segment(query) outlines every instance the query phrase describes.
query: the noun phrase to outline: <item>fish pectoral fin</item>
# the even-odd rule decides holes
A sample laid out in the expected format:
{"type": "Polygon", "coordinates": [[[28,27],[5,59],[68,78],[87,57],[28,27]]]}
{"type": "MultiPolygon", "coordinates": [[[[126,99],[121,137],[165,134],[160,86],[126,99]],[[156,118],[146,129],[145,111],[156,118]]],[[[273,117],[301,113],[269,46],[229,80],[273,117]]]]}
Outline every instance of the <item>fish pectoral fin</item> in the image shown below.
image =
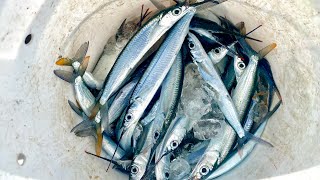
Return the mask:
{"type": "Polygon", "coordinates": [[[72,72],[67,71],[63,70],[54,70],[54,74],[61,79],[67,82],[72,83],[73,83],[76,77],[76,75],[72,72]]]}
{"type": "Polygon", "coordinates": [[[268,54],[274,49],[278,46],[277,45],[276,43],[273,43],[269,45],[262,49],[258,52],[260,60],[261,59],[263,58],[268,54]]]}

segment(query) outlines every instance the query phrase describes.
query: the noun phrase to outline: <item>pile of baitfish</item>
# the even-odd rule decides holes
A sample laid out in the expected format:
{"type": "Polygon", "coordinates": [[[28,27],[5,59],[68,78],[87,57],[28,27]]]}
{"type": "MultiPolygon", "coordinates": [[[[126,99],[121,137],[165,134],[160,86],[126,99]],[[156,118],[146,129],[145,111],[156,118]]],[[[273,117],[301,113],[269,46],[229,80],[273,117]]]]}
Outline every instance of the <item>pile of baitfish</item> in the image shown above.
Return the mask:
{"type": "MultiPolygon", "coordinates": [[[[73,85],[77,102],[68,101],[72,109],[84,120],[70,131],[81,137],[94,136],[96,140],[96,154],[87,153],[106,160],[120,170],[128,173],[131,179],[210,179],[218,177],[227,172],[237,165],[250,154],[257,143],[272,147],[270,143],[260,138],[268,120],[279,107],[282,101],[274,80],[269,63],[264,57],[275,48],[275,44],[269,45],[257,52],[248,44],[247,40],[260,41],[248,36],[252,31],[247,34],[244,22],[233,24],[224,17],[216,16],[218,21],[206,19],[196,14],[196,9],[207,2],[190,4],[186,3],[167,8],[152,16],[147,22],[143,23],[150,13],[149,9],[143,13],[137,23],[124,21],[116,34],[114,42],[106,44],[110,50],[103,53],[113,52],[117,54],[110,60],[108,54],[101,55],[101,61],[109,60],[114,63],[110,68],[104,67],[98,62],[96,67],[106,74],[102,77],[94,77],[93,73],[86,71],[90,58],[86,55],[89,45],[87,41],[78,50],[74,58],[60,58],[55,64],[73,67],[73,71],[57,70],[53,71],[57,76],[73,85]],[[201,100],[210,107],[206,114],[196,119],[198,111],[188,110],[196,105],[201,93],[208,97],[201,100]],[[271,108],[275,92],[280,102],[271,108]],[[196,101],[188,102],[188,98],[196,101]]],[[[216,0],[214,5],[219,4],[216,0]]]]}

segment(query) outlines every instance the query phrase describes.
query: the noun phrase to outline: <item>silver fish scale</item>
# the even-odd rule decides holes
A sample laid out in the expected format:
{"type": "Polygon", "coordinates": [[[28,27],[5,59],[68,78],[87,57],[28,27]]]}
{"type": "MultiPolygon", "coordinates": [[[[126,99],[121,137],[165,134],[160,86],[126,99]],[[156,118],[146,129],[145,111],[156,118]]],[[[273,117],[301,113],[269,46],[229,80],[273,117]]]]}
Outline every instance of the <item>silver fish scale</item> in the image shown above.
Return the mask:
{"type": "Polygon", "coordinates": [[[183,70],[182,55],[180,50],[174,62],[162,85],[161,95],[160,99],[162,103],[161,104],[161,110],[165,113],[165,119],[171,119],[175,112],[174,112],[176,105],[177,107],[177,102],[180,97],[179,96],[182,86],[183,70]]]}
{"type": "Polygon", "coordinates": [[[91,111],[94,106],[95,102],[95,98],[90,91],[86,86],[83,81],[81,77],[79,76],[78,76],[75,81],[74,87],[75,89],[76,98],[80,105],[82,109],[88,117],[89,116],[91,115],[91,111]]]}
{"type": "Polygon", "coordinates": [[[139,63],[146,52],[150,49],[153,44],[151,39],[153,32],[159,21],[159,17],[152,20],[137,33],[127,45],[118,57],[107,78],[105,87],[102,96],[100,100],[100,104],[104,104],[114,92],[118,90],[118,89],[122,84],[125,79],[130,75],[139,63]]]}
{"type": "MultiPolygon", "coordinates": [[[[191,20],[196,10],[190,10],[183,18],[179,20],[177,24],[170,30],[169,34],[163,43],[140,80],[137,86],[131,99],[131,104],[128,110],[129,114],[133,118],[128,121],[125,121],[124,125],[124,137],[132,137],[132,132],[142,115],[144,111],[150,102],[166,76],[172,65],[178,53],[189,30],[188,28],[191,20]],[[135,114],[130,114],[132,111],[135,114]],[[131,132],[125,132],[129,130],[131,132]]],[[[132,138],[121,138],[120,145],[125,149],[130,146],[131,141],[128,141],[132,138]]]]}
{"type": "Polygon", "coordinates": [[[161,46],[159,50],[149,66],[140,80],[133,94],[133,99],[140,98],[144,99],[142,95],[145,94],[151,94],[145,92],[150,92],[150,90],[155,88],[155,86],[159,87],[168,73],[182,45],[182,43],[188,31],[187,27],[194,13],[188,13],[180,20],[170,32],[168,36],[161,46]],[[180,44],[172,43],[174,42],[181,42],[180,44]]]}

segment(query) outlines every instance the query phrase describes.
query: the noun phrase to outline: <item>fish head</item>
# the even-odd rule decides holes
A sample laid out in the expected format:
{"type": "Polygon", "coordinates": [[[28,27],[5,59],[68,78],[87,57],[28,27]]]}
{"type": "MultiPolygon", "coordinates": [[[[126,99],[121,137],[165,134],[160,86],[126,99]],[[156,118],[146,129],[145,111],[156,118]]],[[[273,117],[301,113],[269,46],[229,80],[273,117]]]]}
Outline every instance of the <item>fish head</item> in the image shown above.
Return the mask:
{"type": "Polygon", "coordinates": [[[140,180],[142,178],[146,171],[146,169],[148,162],[148,158],[143,155],[144,154],[140,154],[135,157],[130,169],[130,179],[134,179],[140,180]]]}
{"type": "Polygon", "coordinates": [[[246,65],[242,59],[236,55],[234,57],[234,69],[237,76],[240,77],[245,69],[246,67],[246,65]]]}
{"type": "Polygon", "coordinates": [[[161,159],[156,165],[155,167],[155,171],[156,179],[167,180],[169,179],[170,175],[170,155],[167,155],[162,158],[161,159]]]}
{"type": "Polygon", "coordinates": [[[202,51],[204,50],[203,49],[201,43],[198,39],[194,34],[189,32],[188,35],[187,39],[188,45],[189,50],[192,58],[195,62],[200,63],[202,62],[203,57],[203,53],[206,53],[202,51]]]}
{"type": "Polygon", "coordinates": [[[156,154],[156,161],[169,154],[176,149],[177,149],[180,144],[186,135],[189,128],[189,119],[185,116],[177,116],[171,123],[169,129],[168,129],[164,138],[162,142],[158,147],[158,151],[156,154]]]}
{"type": "Polygon", "coordinates": [[[166,28],[167,29],[171,28],[173,24],[174,24],[188,13],[191,12],[191,13],[195,13],[195,7],[191,7],[184,5],[178,5],[180,6],[175,6],[171,8],[170,8],[162,13],[159,22],[160,27],[166,28]]]}
{"type": "Polygon", "coordinates": [[[189,178],[190,179],[194,179],[196,180],[201,179],[205,176],[209,174],[213,169],[213,168],[217,161],[219,156],[219,153],[216,151],[207,151],[202,157],[195,167],[194,168],[189,178]]]}
{"type": "Polygon", "coordinates": [[[136,125],[137,121],[138,122],[142,115],[144,111],[143,110],[142,106],[140,106],[140,103],[133,102],[130,106],[126,113],[126,115],[124,117],[124,128],[127,129],[133,125],[136,125]]]}
{"type": "Polygon", "coordinates": [[[167,141],[166,146],[165,153],[170,152],[171,152],[177,148],[181,142],[183,138],[184,137],[181,137],[175,134],[171,134],[173,135],[169,137],[169,141],[167,141]]]}

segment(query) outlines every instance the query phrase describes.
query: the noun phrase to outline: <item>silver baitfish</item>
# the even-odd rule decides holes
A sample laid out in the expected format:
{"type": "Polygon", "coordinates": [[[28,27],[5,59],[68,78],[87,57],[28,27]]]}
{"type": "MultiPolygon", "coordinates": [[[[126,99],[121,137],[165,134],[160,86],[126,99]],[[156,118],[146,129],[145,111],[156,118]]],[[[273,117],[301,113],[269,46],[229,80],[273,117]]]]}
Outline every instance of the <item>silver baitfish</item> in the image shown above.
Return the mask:
{"type": "Polygon", "coordinates": [[[183,17],[189,12],[193,12],[195,8],[191,7],[188,7],[184,5],[181,5],[176,7],[167,9],[162,11],[147,22],[129,42],[119,56],[116,61],[108,75],[103,92],[103,93],[99,102],[102,106],[110,98],[112,94],[116,92],[119,88],[125,81],[126,78],[132,74],[132,73],[141,62],[142,57],[146,54],[149,49],[159,40],[161,36],[165,33],[179,20],[183,17]]]}
{"type": "MultiPolygon", "coordinates": [[[[187,35],[189,24],[195,12],[195,8],[189,7],[189,10],[184,16],[170,31],[168,35],[153,59],[142,77],[139,82],[135,90],[131,99],[131,103],[127,111],[123,125],[123,130],[122,134],[125,137],[132,137],[133,130],[143,114],[143,113],[162,83],[169,71],[181,47],[185,37],[187,35]]],[[[131,145],[131,138],[120,138],[120,145],[125,149],[130,149],[131,145]]],[[[181,12],[174,12],[178,14],[184,12],[180,9],[178,10],[181,12]]]]}

